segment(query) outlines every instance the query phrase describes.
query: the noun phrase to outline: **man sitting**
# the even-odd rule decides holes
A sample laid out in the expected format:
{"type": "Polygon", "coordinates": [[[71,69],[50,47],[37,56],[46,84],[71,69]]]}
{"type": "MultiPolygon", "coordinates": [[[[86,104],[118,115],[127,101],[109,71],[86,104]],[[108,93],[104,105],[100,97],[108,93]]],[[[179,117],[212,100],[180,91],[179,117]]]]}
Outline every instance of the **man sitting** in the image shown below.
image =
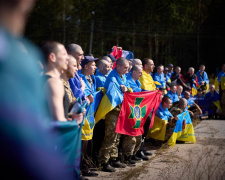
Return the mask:
{"type": "Polygon", "coordinates": [[[162,87],[165,88],[166,86],[166,82],[164,78],[164,72],[163,74],[164,68],[164,66],[163,65],[159,65],[157,68],[157,71],[154,76],[154,81],[156,81],[160,83],[162,85],[157,85],[158,88],[162,87]]]}
{"type": "Polygon", "coordinates": [[[186,91],[185,90],[184,97],[187,101],[187,105],[186,110],[188,110],[192,118],[193,116],[194,118],[194,112],[195,114],[196,116],[197,114],[197,110],[200,115],[202,114],[202,111],[200,107],[191,99],[190,98],[190,93],[186,91]]]}
{"type": "Polygon", "coordinates": [[[220,114],[220,110],[221,108],[219,98],[220,100],[219,95],[217,92],[216,90],[215,92],[215,87],[214,85],[210,85],[209,90],[211,91],[207,93],[206,92],[205,99],[207,104],[209,104],[209,107],[207,109],[208,113],[208,117],[211,119],[212,117],[213,119],[215,115],[216,116],[220,114]]]}
{"type": "Polygon", "coordinates": [[[169,93],[165,94],[170,97],[172,101],[172,104],[174,104],[174,103],[179,101],[179,98],[177,94],[177,90],[176,86],[172,85],[174,86],[171,86],[171,90],[167,92],[169,93]]]}
{"type": "Polygon", "coordinates": [[[182,94],[183,90],[183,87],[182,86],[178,86],[177,89],[177,94],[179,99],[183,98],[182,94]]]}
{"type": "Polygon", "coordinates": [[[130,73],[127,77],[127,82],[133,90],[133,92],[140,92],[142,91],[141,86],[141,84],[139,80],[140,76],[142,76],[142,71],[143,71],[141,66],[135,65],[134,65],[131,70],[131,75],[130,73]]]}

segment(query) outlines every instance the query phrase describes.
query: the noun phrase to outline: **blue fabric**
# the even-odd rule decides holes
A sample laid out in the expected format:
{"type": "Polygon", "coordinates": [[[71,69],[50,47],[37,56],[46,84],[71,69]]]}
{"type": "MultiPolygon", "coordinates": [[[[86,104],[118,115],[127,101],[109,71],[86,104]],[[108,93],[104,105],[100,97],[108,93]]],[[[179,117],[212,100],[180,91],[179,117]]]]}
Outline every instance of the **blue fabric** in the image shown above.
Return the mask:
{"type": "Polygon", "coordinates": [[[93,82],[92,81],[92,85],[91,87],[88,81],[84,75],[83,74],[79,74],[80,76],[83,80],[85,84],[85,88],[84,92],[85,96],[88,96],[95,93],[96,91],[96,81],[94,75],[91,75],[93,82]]]}
{"type": "Polygon", "coordinates": [[[172,91],[168,91],[166,95],[170,97],[172,101],[172,103],[179,101],[179,98],[176,91],[175,95],[172,91]]]}
{"type": "Polygon", "coordinates": [[[170,79],[170,77],[167,73],[166,77],[166,81],[167,83],[170,79]]]}
{"type": "Polygon", "coordinates": [[[200,75],[200,71],[199,69],[197,73],[196,73],[198,81],[198,84],[201,85],[202,85],[201,82],[204,81],[208,84],[209,84],[209,81],[207,73],[204,71],[203,72],[203,76],[200,75]]]}
{"type": "Polygon", "coordinates": [[[161,85],[162,86],[158,85],[155,85],[159,88],[160,87],[164,87],[165,89],[166,83],[164,78],[164,74],[163,72],[160,76],[158,73],[159,72],[156,72],[153,79],[155,80],[153,81],[158,81],[161,85]]]}
{"type": "Polygon", "coordinates": [[[219,83],[221,83],[221,77],[225,77],[225,73],[223,71],[219,73],[218,78],[219,83]]]}
{"type": "Polygon", "coordinates": [[[133,92],[141,92],[142,91],[141,86],[141,84],[139,80],[134,81],[134,80],[131,75],[132,74],[128,74],[127,78],[127,82],[130,86],[132,88],[133,92]]]}
{"type": "Polygon", "coordinates": [[[156,113],[155,116],[156,116],[163,120],[167,120],[171,118],[172,116],[173,118],[173,116],[167,108],[165,109],[164,110],[161,102],[159,107],[160,108],[158,108],[156,113]]]}
{"type": "Polygon", "coordinates": [[[122,52],[122,56],[120,57],[123,57],[127,59],[127,60],[134,59],[134,57],[133,52],[124,50],[122,52]]]}
{"type": "Polygon", "coordinates": [[[104,86],[106,79],[107,76],[104,76],[102,73],[98,72],[95,74],[96,84],[96,89],[98,89],[100,87],[104,87],[104,86]]]}
{"type": "Polygon", "coordinates": [[[196,95],[194,97],[194,101],[200,106],[204,106],[205,100],[205,96],[203,95],[200,96],[196,95]]]}
{"type": "MultiPolygon", "coordinates": [[[[3,179],[14,179],[9,177],[15,176],[19,179],[31,179],[35,180],[42,179],[54,179],[58,180],[63,179],[72,179],[72,173],[64,172],[67,170],[63,163],[64,159],[64,155],[55,151],[55,140],[58,136],[48,129],[52,120],[49,116],[50,115],[47,111],[46,97],[44,97],[45,92],[43,86],[45,82],[43,78],[40,75],[38,63],[37,60],[43,61],[40,51],[35,46],[25,39],[15,37],[4,30],[0,24],[0,82],[1,86],[0,91],[0,118],[1,122],[0,131],[0,147],[1,170],[3,179]]],[[[58,144],[57,148],[61,149],[61,144],[58,144]]]]}
{"type": "Polygon", "coordinates": [[[170,72],[172,73],[168,72],[167,76],[170,78],[171,78],[171,76],[174,72],[175,71],[170,72]]]}
{"type": "Polygon", "coordinates": [[[186,110],[194,105],[195,102],[191,99],[189,98],[187,101],[187,106],[185,110],[186,110]]]}
{"type": "Polygon", "coordinates": [[[122,79],[118,73],[117,73],[116,69],[113,69],[106,79],[106,80],[104,88],[108,90],[107,91],[106,94],[111,103],[113,107],[115,107],[120,104],[122,103],[123,99],[124,98],[123,93],[120,87],[121,85],[125,85],[128,88],[130,88],[130,86],[127,82],[126,80],[126,76],[124,75],[122,75],[122,79]]]}
{"type": "Polygon", "coordinates": [[[78,73],[75,73],[75,77],[70,79],[69,78],[70,87],[75,97],[77,98],[79,97],[83,100],[85,99],[85,95],[81,88],[81,84],[80,77],[78,73]]]}
{"type": "Polygon", "coordinates": [[[219,93],[216,91],[215,90],[212,96],[211,92],[209,92],[205,94],[205,98],[211,99],[213,101],[219,101],[220,99],[219,93]]]}

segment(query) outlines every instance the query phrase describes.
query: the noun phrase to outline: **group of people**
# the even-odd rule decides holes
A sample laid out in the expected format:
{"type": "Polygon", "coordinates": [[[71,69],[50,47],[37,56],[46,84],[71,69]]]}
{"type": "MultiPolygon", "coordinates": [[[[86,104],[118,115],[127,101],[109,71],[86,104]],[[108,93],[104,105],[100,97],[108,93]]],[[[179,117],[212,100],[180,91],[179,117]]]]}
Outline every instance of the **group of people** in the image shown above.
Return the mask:
{"type": "MultiPolygon", "coordinates": [[[[145,140],[151,136],[152,119],[153,109],[149,114],[143,126],[144,132],[139,136],[132,136],[115,133],[117,120],[121,110],[121,104],[117,104],[100,120],[96,124],[93,115],[97,110],[92,104],[104,103],[107,99],[99,99],[99,92],[102,96],[111,89],[116,87],[123,93],[128,93],[158,90],[162,95],[162,100],[155,116],[168,121],[166,131],[166,140],[170,137],[178,119],[177,115],[187,110],[193,119],[207,112],[208,116],[221,115],[224,119],[225,107],[225,64],[216,80],[216,86],[210,85],[204,64],[200,66],[198,72],[194,75],[194,68],[190,67],[187,73],[183,75],[178,65],[173,72],[173,64],[169,64],[167,68],[162,65],[157,66],[157,72],[154,72],[155,66],[153,60],[149,58],[139,59],[127,59],[123,57],[115,57],[111,53],[99,59],[89,55],[85,56],[82,47],[77,44],[70,44],[66,47],[61,43],[53,41],[48,41],[42,44],[41,51],[26,40],[21,38],[24,27],[26,15],[32,7],[33,3],[22,0],[15,4],[10,0],[0,2],[0,60],[1,66],[0,71],[2,88],[0,93],[2,126],[0,127],[1,141],[1,164],[0,177],[11,179],[15,176],[23,178],[36,179],[84,179],[88,176],[99,176],[96,172],[92,171],[93,164],[107,172],[114,172],[118,168],[124,168],[128,165],[133,167],[139,161],[147,161],[152,154],[144,148],[145,140]],[[74,150],[74,146],[81,145],[81,149],[74,150]]],[[[124,97],[111,96],[116,99],[124,97]]]]}

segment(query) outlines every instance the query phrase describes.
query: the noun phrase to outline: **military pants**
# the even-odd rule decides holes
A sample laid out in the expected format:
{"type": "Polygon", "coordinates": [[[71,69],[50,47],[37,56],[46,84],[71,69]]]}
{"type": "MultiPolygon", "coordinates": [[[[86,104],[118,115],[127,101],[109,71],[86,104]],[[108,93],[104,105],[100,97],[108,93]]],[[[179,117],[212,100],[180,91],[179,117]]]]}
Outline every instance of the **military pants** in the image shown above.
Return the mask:
{"type": "Polygon", "coordinates": [[[112,160],[116,160],[118,156],[118,146],[120,141],[120,137],[121,135],[115,132],[116,127],[117,123],[117,119],[119,115],[119,112],[113,110],[107,114],[105,118],[105,136],[103,141],[99,153],[99,160],[98,158],[99,163],[103,164],[108,163],[109,159],[112,160]]]}
{"type": "Polygon", "coordinates": [[[139,149],[141,145],[142,140],[142,136],[138,136],[134,137],[135,136],[124,135],[122,145],[122,154],[127,157],[131,155],[137,154],[136,153],[139,149]]]}

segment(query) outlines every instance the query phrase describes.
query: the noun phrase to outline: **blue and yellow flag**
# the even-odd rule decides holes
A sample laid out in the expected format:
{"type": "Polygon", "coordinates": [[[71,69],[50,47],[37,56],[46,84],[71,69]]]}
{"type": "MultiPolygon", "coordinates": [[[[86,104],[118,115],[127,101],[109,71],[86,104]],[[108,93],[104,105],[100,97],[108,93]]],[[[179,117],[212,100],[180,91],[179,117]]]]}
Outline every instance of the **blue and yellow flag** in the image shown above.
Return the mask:
{"type": "Polygon", "coordinates": [[[94,115],[100,102],[102,98],[102,93],[103,92],[99,91],[93,94],[94,101],[87,107],[86,112],[83,128],[82,126],[82,138],[80,139],[84,140],[88,140],[92,139],[93,135],[93,129],[95,124],[95,120],[94,115]]]}
{"type": "Polygon", "coordinates": [[[124,95],[120,87],[122,85],[124,85],[129,88],[129,86],[126,81],[126,78],[123,74],[122,79],[118,73],[117,73],[116,69],[113,69],[108,76],[106,80],[104,88],[106,89],[106,92],[102,98],[96,113],[95,116],[95,121],[96,123],[100,120],[104,118],[106,114],[112,110],[118,105],[122,104],[124,97],[124,95]]]}
{"type": "Polygon", "coordinates": [[[195,133],[194,134],[194,129],[189,112],[187,111],[184,112],[178,115],[179,120],[177,120],[176,125],[174,131],[172,135],[168,141],[167,144],[173,147],[174,147],[176,143],[176,140],[183,141],[192,141],[194,143],[196,142],[195,133]],[[186,124],[184,129],[182,129],[184,119],[186,123],[186,124]]]}

